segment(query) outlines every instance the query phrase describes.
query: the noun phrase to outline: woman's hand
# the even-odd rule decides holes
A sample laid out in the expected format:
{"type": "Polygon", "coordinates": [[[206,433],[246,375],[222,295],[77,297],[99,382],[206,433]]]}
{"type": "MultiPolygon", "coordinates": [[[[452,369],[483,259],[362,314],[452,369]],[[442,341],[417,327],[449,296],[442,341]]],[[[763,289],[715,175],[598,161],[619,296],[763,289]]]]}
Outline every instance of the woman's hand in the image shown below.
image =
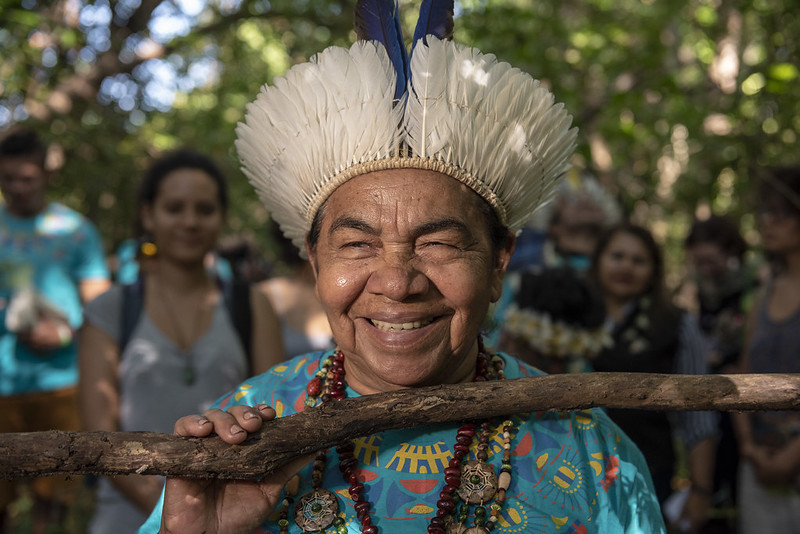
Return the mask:
{"type": "MultiPolygon", "coordinates": [[[[160,534],[242,534],[251,532],[263,522],[279,503],[280,493],[287,481],[313,457],[305,457],[294,460],[276,472],[260,480],[221,480],[215,479],[201,480],[174,478],[167,478],[160,534]]],[[[204,437],[215,433],[227,443],[237,444],[245,440],[248,434],[257,431],[263,422],[275,418],[275,411],[267,405],[251,406],[233,406],[228,411],[210,410],[203,414],[183,417],[175,424],[175,435],[187,437],[204,437]]]]}

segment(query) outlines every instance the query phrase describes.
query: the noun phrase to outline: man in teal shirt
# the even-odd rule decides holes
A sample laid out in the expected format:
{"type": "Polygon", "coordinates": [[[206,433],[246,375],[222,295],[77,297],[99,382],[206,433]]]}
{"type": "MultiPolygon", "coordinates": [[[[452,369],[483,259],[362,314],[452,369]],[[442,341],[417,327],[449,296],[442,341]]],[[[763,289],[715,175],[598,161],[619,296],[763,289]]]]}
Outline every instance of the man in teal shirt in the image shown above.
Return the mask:
{"type": "MultiPolygon", "coordinates": [[[[50,176],[45,164],[47,150],[33,131],[22,130],[11,133],[0,142],[0,188],[4,201],[0,208],[0,432],[22,432],[54,429],[79,430],[77,406],[78,367],[75,334],[82,321],[82,304],[107,289],[109,281],[99,234],[93,224],[80,214],[61,204],[47,201],[46,191],[50,176]]],[[[69,482],[50,477],[33,481],[33,489],[36,497],[34,513],[39,521],[58,520],[58,513],[74,494],[75,480],[69,482]]],[[[0,484],[0,515],[15,497],[13,482],[5,481],[0,484]]]]}

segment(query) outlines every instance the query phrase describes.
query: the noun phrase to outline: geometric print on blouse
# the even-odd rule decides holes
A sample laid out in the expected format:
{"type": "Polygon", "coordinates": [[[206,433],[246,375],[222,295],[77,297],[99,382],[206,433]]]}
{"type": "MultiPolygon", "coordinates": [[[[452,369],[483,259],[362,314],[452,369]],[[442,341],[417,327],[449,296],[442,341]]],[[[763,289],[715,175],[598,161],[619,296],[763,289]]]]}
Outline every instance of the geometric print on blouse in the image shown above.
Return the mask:
{"type": "MultiPolygon", "coordinates": [[[[579,534],[593,532],[627,532],[616,521],[617,513],[598,514],[599,510],[625,506],[643,506],[637,513],[652,516],[653,525],[661,524],[657,504],[620,498],[619,478],[625,470],[633,480],[637,471],[646,470],[638,455],[629,454],[632,444],[600,410],[585,410],[577,412],[546,412],[531,414],[516,414],[510,418],[514,425],[511,443],[512,482],[494,532],[499,534],[526,533],[579,534]]],[[[359,476],[365,487],[365,498],[370,502],[373,521],[381,533],[403,532],[425,532],[431,518],[436,515],[436,503],[444,483],[444,470],[452,457],[458,423],[449,425],[425,426],[385,432],[353,440],[359,465],[359,476]]],[[[233,404],[270,404],[280,417],[303,411],[306,396],[305,388],[328,353],[316,353],[296,358],[248,381],[218,402],[217,407],[224,409],[233,404]]],[[[339,499],[339,514],[345,521],[348,534],[361,531],[348,490],[339,470],[337,453],[332,449],[328,453],[322,487],[335,493],[339,499]]],[[[499,473],[503,450],[502,417],[492,420],[488,463],[499,473]]],[[[502,354],[506,362],[505,376],[510,379],[543,373],[502,354]]],[[[256,533],[279,533],[278,509],[256,533]]],[[[301,484],[297,496],[311,489],[311,466],[300,472],[301,484]]],[[[290,519],[290,533],[300,533],[299,528],[290,519]]],[[[468,459],[475,459],[476,445],[474,441],[468,459]]],[[[332,525],[324,532],[333,534],[337,531],[332,525]]],[[[347,397],[358,396],[348,387],[347,397]]]]}

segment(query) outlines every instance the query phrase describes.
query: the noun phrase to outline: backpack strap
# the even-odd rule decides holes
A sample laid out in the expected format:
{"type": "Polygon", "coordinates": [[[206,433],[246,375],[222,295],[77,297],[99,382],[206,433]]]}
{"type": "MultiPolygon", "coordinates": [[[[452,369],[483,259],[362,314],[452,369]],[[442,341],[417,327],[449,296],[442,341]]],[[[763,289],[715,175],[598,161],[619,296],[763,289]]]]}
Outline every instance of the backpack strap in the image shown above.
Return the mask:
{"type": "Polygon", "coordinates": [[[219,280],[220,285],[226,307],[245,353],[248,365],[247,370],[247,377],[251,376],[252,372],[252,320],[251,297],[251,286],[247,281],[229,280],[219,280]]]}
{"type": "Polygon", "coordinates": [[[120,358],[124,352],[125,348],[129,342],[143,309],[144,287],[144,278],[140,275],[134,283],[122,285],[122,297],[120,317],[120,336],[118,345],[120,358]]]}

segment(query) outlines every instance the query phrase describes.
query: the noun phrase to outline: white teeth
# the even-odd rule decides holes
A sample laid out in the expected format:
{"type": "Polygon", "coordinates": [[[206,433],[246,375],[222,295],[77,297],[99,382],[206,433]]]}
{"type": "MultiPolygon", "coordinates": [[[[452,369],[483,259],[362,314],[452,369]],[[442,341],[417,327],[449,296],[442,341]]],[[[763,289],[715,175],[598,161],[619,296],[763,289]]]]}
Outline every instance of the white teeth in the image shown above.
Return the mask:
{"type": "Polygon", "coordinates": [[[418,321],[403,323],[391,323],[374,320],[370,320],[374,326],[381,330],[393,332],[409,330],[420,328],[429,324],[433,321],[431,320],[418,321]]]}

